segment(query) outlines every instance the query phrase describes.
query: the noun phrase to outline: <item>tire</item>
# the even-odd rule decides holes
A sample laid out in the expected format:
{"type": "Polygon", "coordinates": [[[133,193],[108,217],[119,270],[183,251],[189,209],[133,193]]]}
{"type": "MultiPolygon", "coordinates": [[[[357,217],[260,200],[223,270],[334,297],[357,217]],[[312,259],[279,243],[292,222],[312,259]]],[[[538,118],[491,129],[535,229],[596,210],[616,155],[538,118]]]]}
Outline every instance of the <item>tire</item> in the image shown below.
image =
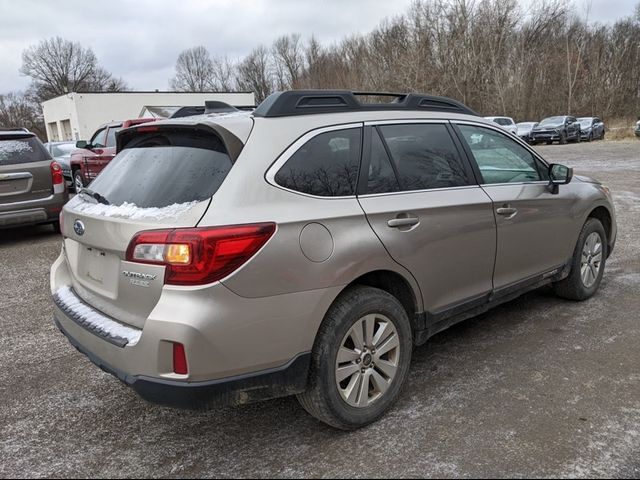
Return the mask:
{"type": "Polygon", "coordinates": [[[593,132],[591,132],[588,137],[587,141],[590,142],[594,141],[593,140],[593,132]]]}
{"type": "Polygon", "coordinates": [[[605,131],[603,130],[600,138],[601,140],[605,140],[605,131]]]}
{"type": "Polygon", "coordinates": [[[56,234],[61,234],[61,226],[59,221],[56,221],[52,223],[52,225],[53,229],[56,234]]]}
{"type": "Polygon", "coordinates": [[[546,145],[552,145],[553,141],[546,141],[546,145]]]}
{"type": "Polygon", "coordinates": [[[394,404],[398,397],[409,370],[413,343],[411,326],[406,311],[395,297],[380,289],[364,286],[354,286],[341,294],[328,311],[319,330],[312,354],[308,390],[297,397],[302,407],[315,418],[333,427],[344,430],[354,430],[376,421],[394,404]],[[373,335],[362,335],[365,348],[359,349],[352,333],[358,331],[353,328],[369,324],[367,319],[373,319],[373,335]],[[366,340],[381,334],[383,338],[376,346],[384,348],[395,334],[397,345],[379,357],[380,352],[375,352],[375,344],[366,340]],[[350,374],[344,376],[342,383],[338,384],[338,368],[350,374]],[[392,377],[380,369],[384,361],[386,372],[394,371],[389,365],[395,364],[396,368],[392,377]],[[367,381],[367,393],[357,388],[365,377],[367,381]],[[343,362],[338,366],[338,352],[343,351],[343,362]],[[357,394],[349,401],[349,386],[357,394]],[[379,390],[376,381],[383,381],[386,388],[379,390]],[[389,337],[384,337],[384,332],[389,332],[389,328],[396,328],[389,337]],[[362,406],[354,406],[348,402],[357,402],[362,399],[362,406]],[[364,365],[373,365],[368,368],[364,365]],[[363,377],[364,370],[367,376],[363,377]]]}
{"type": "Polygon", "coordinates": [[[560,137],[559,143],[562,145],[568,144],[567,143],[567,135],[565,132],[561,132],[560,137]]]}
{"type": "Polygon", "coordinates": [[[75,170],[73,174],[73,185],[75,193],[80,193],[84,187],[84,182],[82,178],[81,171],[79,170],[75,170]]]}
{"type": "Polygon", "coordinates": [[[568,277],[554,284],[554,290],[556,294],[562,298],[579,301],[585,300],[593,296],[598,289],[602,279],[605,267],[608,250],[607,238],[605,230],[601,222],[597,219],[593,218],[589,218],[583,227],[578,239],[571,262],[571,271],[568,277]],[[589,250],[595,250],[596,255],[591,255],[585,256],[585,251],[590,248],[585,244],[595,238],[599,237],[600,246],[599,253],[600,260],[597,264],[596,274],[593,273],[595,267],[591,269],[587,264],[587,270],[591,271],[584,276],[586,270],[584,270],[583,260],[592,266],[598,257],[597,252],[597,248],[589,250]]]}
{"type": "Polygon", "coordinates": [[[578,132],[575,140],[576,143],[581,143],[581,134],[582,133],[578,132]]]}

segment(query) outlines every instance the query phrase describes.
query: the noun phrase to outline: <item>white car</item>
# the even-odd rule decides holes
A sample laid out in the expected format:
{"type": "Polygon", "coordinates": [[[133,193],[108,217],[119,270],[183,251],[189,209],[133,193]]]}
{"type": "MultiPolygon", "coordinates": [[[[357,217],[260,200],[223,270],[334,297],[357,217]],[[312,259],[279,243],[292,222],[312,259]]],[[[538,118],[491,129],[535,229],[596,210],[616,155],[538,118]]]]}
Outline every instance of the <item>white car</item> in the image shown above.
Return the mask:
{"type": "Polygon", "coordinates": [[[514,135],[517,135],[517,127],[514,121],[511,117],[494,117],[490,116],[488,117],[484,117],[488,120],[492,121],[497,124],[505,130],[514,135]]]}

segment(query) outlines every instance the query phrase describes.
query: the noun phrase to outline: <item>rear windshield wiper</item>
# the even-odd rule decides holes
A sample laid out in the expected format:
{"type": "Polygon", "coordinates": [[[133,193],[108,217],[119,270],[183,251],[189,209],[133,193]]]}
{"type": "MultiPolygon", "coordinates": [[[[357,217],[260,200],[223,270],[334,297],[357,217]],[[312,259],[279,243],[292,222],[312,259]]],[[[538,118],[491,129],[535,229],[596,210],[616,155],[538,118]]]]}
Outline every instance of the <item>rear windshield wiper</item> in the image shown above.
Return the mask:
{"type": "Polygon", "coordinates": [[[81,191],[82,194],[85,194],[93,198],[100,203],[106,205],[110,205],[110,203],[107,199],[107,198],[102,195],[87,188],[83,188],[81,191]]]}

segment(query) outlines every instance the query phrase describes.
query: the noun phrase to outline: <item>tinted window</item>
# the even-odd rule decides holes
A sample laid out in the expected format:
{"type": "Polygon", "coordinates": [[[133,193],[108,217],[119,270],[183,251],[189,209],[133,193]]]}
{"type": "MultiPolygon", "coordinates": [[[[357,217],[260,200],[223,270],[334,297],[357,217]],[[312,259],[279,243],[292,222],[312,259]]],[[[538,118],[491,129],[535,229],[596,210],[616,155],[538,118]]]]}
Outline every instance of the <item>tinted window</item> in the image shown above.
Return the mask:
{"type": "Polygon", "coordinates": [[[120,131],[121,130],[120,126],[115,128],[109,128],[106,143],[106,147],[115,147],[116,145],[116,133],[120,131]]]}
{"type": "Polygon", "coordinates": [[[50,155],[40,141],[34,137],[28,137],[26,138],[0,139],[0,166],[26,163],[43,161],[49,159],[50,155]]]}
{"type": "Polygon", "coordinates": [[[92,190],[104,196],[111,204],[120,205],[126,202],[143,208],[154,207],[163,207],[175,204],[206,200],[215,194],[231,168],[232,162],[221,140],[214,135],[181,131],[169,131],[161,133],[150,133],[131,140],[127,145],[107,166],[91,185],[92,190]]]}
{"type": "Polygon", "coordinates": [[[490,129],[464,125],[460,125],[459,127],[474,156],[484,180],[485,184],[524,182],[545,180],[549,177],[539,174],[545,169],[529,151],[514,140],[503,134],[490,129]]]}
{"type": "Polygon", "coordinates": [[[462,186],[470,183],[462,161],[445,125],[439,124],[412,124],[408,125],[391,125],[378,127],[388,147],[398,173],[401,190],[405,191],[462,186]]]}
{"type": "Polygon", "coordinates": [[[90,143],[93,147],[97,147],[100,148],[105,147],[106,143],[105,144],[106,138],[106,129],[102,129],[95,134],[90,143]]]}
{"type": "Polygon", "coordinates": [[[319,196],[347,196],[355,194],[360,159],[361,141],[361,129],[357,128],[327,132],[316,136],[303,145],[282,167],[275,176],[275,180],[280,186],[304,193],[319,196]]]}
{"type": "Polygon", "coordinates": [[[377,193],[394,192],[400,189],[397,178],[388,155],[381,139],[377,131],[373,129],[372,136],[372,140],[369,169],[369,175],[368,180],[367,193],[377,193]]]}

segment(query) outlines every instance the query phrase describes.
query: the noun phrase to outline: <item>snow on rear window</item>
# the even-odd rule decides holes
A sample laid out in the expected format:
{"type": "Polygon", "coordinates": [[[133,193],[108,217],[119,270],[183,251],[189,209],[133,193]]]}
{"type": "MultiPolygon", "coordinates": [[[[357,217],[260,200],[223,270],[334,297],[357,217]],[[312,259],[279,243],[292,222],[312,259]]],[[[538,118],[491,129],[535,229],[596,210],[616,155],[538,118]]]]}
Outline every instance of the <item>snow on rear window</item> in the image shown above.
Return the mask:
{"type": "Polygon", "coordinates": [[[198,201],[187,202],[178,204],[178,203],[163,207],[149,207],[145,208],[139,207],[133,203],[129,203],[125,202],[120,205],[107,205],[84,200],[82,195],[78,195],[69,206],[76,212],[94,216],[126,218],[132,220],[162,220],[174,218],[178,218],[199,203],[198,201]]]}
{"type": "Polygon", "coordinates": [[[24,153],[33,152],[33,148],[27,141],[21,140],[8,140],[4,141],[0,141],[0,164],[11,159],[11,158],[24,153]]]}

